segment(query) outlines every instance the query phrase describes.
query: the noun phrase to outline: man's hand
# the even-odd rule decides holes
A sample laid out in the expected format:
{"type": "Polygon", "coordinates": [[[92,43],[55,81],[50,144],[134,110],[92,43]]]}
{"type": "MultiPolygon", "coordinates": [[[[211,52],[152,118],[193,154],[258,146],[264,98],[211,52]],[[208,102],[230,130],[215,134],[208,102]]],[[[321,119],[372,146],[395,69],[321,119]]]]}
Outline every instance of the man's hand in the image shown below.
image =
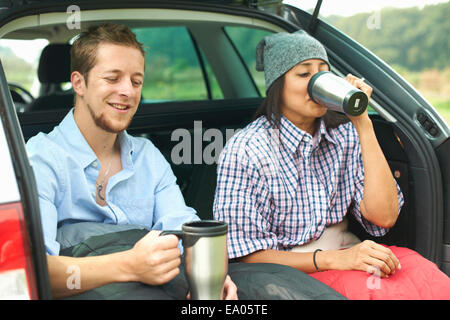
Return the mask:
{"type": "Polygon", "coordinates": [[[152,285],[160,285],[166,283],[176,277],[180,273],[179,266],[182,263],[180,258],[181,252],[178,246],[178,238],[174,235],[158,236],[162,231],[150,231],[147,235],[137,242],[133,248],[129,252],[129,259],[127,265],[128,272],[132,281],[137,281],[152,285]]]}
{"type": "MultiPolygon", "coordinates": [[[[179,267],[181,263],[180,257],[181,253],[180,249],[177,247],[178,243],[178,238],[174,235],[158,236],[162,231],[150,231],[147,235],[137,242],[133,248],[128,252],[130,257],[128,268],[130,271],[132,281],[138,281],[152,285],[161,285],[171,280],[177,276],[180,271],[179,267]]],[[[238,300],[237,288],[228,274],[223,285],[222,296],[222,300],[238,300]]]]}

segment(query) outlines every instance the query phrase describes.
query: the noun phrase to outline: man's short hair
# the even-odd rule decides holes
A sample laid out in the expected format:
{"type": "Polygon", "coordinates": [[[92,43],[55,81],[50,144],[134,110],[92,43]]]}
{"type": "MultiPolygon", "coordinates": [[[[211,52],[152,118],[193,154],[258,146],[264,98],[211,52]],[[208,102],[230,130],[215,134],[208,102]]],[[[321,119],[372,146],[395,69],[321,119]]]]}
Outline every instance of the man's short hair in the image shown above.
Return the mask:
{"type": "Polygon", "coordinates": [[[116,24],[105,23],[97,26],[89,27],[86,31],[82,32],[74,42],[71,49],[71,72],[77,71],[84,76],[87,85],[89,71],[95,66],[96,61],[97,49],[100,44],[104,43],[120,45],[132,47],[138,49],[145,58],[145,52],[143,48],[143,44],[137,41],[136,36],[127,26],[116,24]]]}

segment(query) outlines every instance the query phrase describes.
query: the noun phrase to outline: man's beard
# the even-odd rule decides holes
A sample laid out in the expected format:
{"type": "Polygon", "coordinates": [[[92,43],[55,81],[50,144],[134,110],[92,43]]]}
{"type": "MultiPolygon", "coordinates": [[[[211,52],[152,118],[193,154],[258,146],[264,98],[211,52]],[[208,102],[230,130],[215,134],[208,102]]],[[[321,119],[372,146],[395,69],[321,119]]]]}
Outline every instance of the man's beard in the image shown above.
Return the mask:
{"type": "Polygon", "coordinates": [[[106,115],[103,113],[99,116],[95,115],[94,111],[93,110],[89,104],[87,104],[87,106],[92,118],[97,126],[109,133],[119,133],[127,129],[131,122],[132,118],[131,116],[130,118],[126,124],[119,127],[113,125],[112,121],[109,121],[106,115]]]}

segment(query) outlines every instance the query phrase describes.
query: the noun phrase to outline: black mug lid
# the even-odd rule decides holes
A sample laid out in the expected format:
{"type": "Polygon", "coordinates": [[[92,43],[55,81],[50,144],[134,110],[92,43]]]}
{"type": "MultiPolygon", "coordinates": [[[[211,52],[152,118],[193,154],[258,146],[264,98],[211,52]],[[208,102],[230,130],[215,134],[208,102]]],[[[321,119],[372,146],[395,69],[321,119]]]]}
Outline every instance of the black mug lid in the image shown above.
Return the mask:
{"type": "Polygon", "coordinates": [[[222,235],[227,234],[228,230],[228,226],[226,222],[215,220],[199,220],[201,221],[196,221],[183,224],[182,228],[183,232],[193,234],[200,236],[218,236],[222,235]]]}
{"type": "Polygon", "coordinates": [[[349,92],[344,99],[343,106],[345,113],[350,115],[353,116],[358,116],[363,113],[366,109],[369,101],[367,95],[362,91],[358,89],[356,89],[349,92]]]}

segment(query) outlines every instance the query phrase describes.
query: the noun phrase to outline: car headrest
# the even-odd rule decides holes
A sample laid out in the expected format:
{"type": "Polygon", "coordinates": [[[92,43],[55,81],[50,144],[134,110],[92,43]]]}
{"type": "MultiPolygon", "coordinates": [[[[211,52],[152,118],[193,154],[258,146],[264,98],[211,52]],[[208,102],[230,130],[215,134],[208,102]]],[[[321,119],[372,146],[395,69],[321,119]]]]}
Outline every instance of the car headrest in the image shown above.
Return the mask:
{"type": "Polygon", "coordinates": [[[38,69],[38,75],[40,83],[61,83],[70,81],[70,54],[71,44],[48,44],[44,49],[41,54],[38,69]]]}

